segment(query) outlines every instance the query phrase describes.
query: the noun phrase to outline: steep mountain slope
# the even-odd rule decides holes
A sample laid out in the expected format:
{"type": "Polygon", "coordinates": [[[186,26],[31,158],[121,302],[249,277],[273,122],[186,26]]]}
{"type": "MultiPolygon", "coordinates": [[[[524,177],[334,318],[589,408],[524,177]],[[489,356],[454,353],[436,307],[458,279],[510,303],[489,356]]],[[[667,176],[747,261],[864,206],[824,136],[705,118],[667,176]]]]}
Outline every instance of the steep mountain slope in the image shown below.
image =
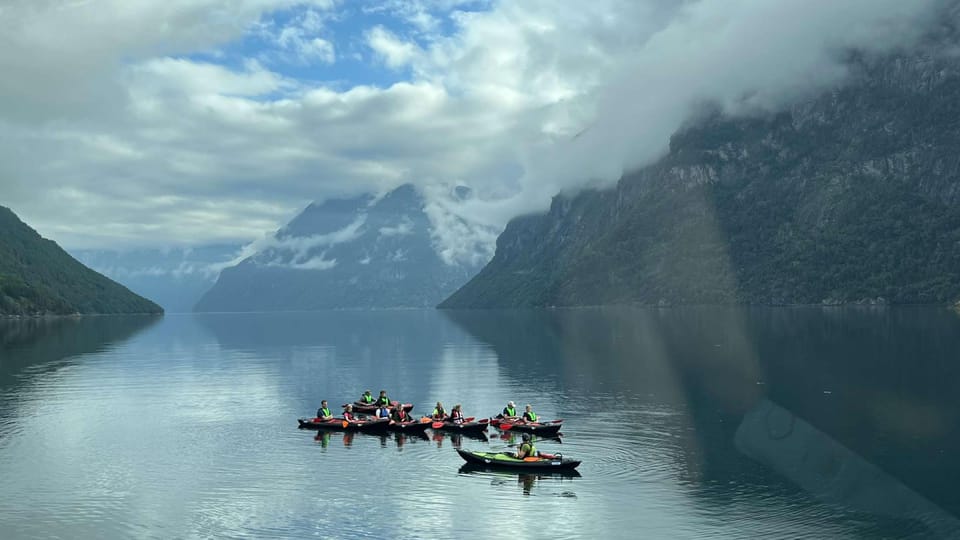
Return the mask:
{"type": "Polygon", "coordinates": [[[85,267],[60,248],[55,242],[45,239],[24,223],[8,208],[0,207],[0,315],[37,315],[155,313],[163,312],[160,306],[133,293],[121,285],[85,267]]]}
{"type": "Polygon", "coordinates": [[[550,306],[554,305],[754,303],[758,304],[911,303],[953,302],[960,298],[960,112],[960,61],[955,30],[948,27],[917,50],[880,58],[850,55],[851,80],[845,85],[776,114],[734,119],[714,112],[674,134],[667,155],[653,165],[624,176],[614,189],[556,196],[548,213],[514,219],[498,239],[495,257],[475,278],[445,301],[440,307],[550,306]]]}
{"type": "Polygon", "coordinates": [[[412,186],[406,184],[378,199],[368,196],[312,204],[286,226],[262,249],[236,266],[223,270],[215,286],[197,303],[196,311],[273,311],[336,308],[418,307],[433,306],[462,284],[476,271],[477,267],[445,264],[432,244],[430,221],[424,211],[424,200],[412,186]]]}

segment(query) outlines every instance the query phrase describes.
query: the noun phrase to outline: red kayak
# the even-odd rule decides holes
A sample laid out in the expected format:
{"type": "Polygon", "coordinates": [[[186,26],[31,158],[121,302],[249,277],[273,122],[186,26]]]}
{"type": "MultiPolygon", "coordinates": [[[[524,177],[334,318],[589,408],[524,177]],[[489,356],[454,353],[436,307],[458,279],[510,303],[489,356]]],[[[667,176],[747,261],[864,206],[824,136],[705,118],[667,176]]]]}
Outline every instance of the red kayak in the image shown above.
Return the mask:
{"type": "Polygon", "coordinates": [[[381,419],[363,420],[346,420],[342,418],[335,418],[328,420],[323,420],[316,418],[302,418],[298,419],[299,427],[303,429],[319,429],[341,431],[358,431],[370,433],[386,433],[390,425],[390,420],[385,418],[381,419]]]}
{"type": "Polygon", "coordinates": [[[482,419],[478,421],[472,421],[474,417],[468,417],[466,422],[458,423],[447,421],[435,421],[430,424],[432,429],[437,430],[442,430],[456,433],[477,434],[484,432],[487,428],[489,424],[489,419],[482,419]]]}
{"type": "Polygon", "coordinates": [[[498,428],[502,430],[509,430],[530,433],[545,436],[555,436],[561,428],[563,420],[555,420],[547,422],[536,422],[510,421],[498,418],[491,418],[489,421],[490,425],[498,428]]]}

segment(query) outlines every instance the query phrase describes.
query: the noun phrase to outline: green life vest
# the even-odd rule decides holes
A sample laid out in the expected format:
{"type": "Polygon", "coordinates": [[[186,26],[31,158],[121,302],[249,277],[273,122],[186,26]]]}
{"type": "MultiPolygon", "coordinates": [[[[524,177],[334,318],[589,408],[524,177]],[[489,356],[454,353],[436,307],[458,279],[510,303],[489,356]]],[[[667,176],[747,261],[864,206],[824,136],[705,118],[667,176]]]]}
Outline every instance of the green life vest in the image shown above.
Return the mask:
{"type": "Polygon", "coordinates": [[[531,412],[525,413],[528,417],[530,422],[536,422],[537,420],[537,416],[534,412],[530,411],[531,412]]]}
{"type": "Polygon", "coordinates": [[[319,416],[324,417],[328,417],[333,416],[328,408],[321,408],[320,411],[322,414],[319,416]]]}
{"type": "Polygon", "coordinates": [[[529,443],[524,443],[521,447],[521,453],[523,453],[525,458],[528,457],[536,457],[537,453],[536,449],[533,443],[531,442],[529,443]],[[526,451],[523,450],[526,449],[526,451]]]}
{"type": "Polygon", "coordinates": [[[504,410],[504,416],[507,416],[512,417],[516,416],[515,408],[506,407],[504,410]]]}
{"type": "Polygon", "coordinates": [[[360,400],[364,403],[374,403],[374,398],[369,394],[364,394],[360,400]]]}
{"type": "Polygon", "coordinates": [[[383,397],[378,398],[378,403],[382,405],[390,405],[390,400],[387,396],[383,396],[383,397]]]}

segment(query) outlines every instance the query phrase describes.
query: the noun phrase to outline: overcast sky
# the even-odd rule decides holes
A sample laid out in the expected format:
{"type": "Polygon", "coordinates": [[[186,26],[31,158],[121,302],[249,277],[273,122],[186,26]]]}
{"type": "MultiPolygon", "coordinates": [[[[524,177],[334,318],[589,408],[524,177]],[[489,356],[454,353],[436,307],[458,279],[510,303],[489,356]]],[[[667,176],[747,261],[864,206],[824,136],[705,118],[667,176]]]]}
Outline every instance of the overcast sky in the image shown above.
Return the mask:
{"type": "MultiPolygon", "coordinates": [[[[777,107],[844,80],[839,53],[851,46],[880,51],[911,44],[934,17],[941,0],[478,0],[4,0],[0,5],[0,201],[45,236],[71,249],[198,245],[219,242],[250,242],[282,226],[312,200],[386,189],[412,181],[443,207],[498,230],[515,214],[546,209],[552,194],[592,182],[614,182],[624,170],[646,164],[664,152],[669,137],[696,104],[712,100],[732,113],[777,107]],[[477,197],[461,206],[443,200],[451,185],[472,186],[477,197]]],[[[463,229],[452,226],[445,240],[453,244],[463,229]]]]}

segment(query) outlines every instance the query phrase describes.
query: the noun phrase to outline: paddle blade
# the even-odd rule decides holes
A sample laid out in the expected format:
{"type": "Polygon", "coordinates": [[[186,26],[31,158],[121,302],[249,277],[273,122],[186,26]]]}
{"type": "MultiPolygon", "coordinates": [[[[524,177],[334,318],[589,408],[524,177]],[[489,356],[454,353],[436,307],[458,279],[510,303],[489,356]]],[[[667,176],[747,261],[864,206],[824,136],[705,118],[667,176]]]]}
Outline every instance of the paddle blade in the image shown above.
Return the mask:
{"type": "Polygon", "coordinates": [[[433,422],[431,425],[431,427],[435,429],[439,429],[443,427],[445,423],[441,422],[433,422]]]}
{"type": "Polygon", "coordinates": [[[426,423],[431,422],[431,418],[427,417],[422,417],[420,420],[421,423],[426,423]]]}
{"type": "Polygon", "coordinates": [[[475,420],[475,417],[466,417],[464,420],[464,422],[471,422],[475,420]]]}
{"type": "Polygon", "coordinates": [[[534,457],[527,457],[523,458],[523,461],[528,462],[535,462],[540,460],[540,458],[534,457]]]}
{"type": "Polygon", "coordinates": [[[350,423],[346,420],[343,420],[342,423],[341,422],[343,428],[347,428],[349,424],[350,423]]]}
{"type": "Polygon", "coordinates": [[[501,422],[498,427],[502,430],[510,430],[513,426],[512,424],[501,422]]]}

